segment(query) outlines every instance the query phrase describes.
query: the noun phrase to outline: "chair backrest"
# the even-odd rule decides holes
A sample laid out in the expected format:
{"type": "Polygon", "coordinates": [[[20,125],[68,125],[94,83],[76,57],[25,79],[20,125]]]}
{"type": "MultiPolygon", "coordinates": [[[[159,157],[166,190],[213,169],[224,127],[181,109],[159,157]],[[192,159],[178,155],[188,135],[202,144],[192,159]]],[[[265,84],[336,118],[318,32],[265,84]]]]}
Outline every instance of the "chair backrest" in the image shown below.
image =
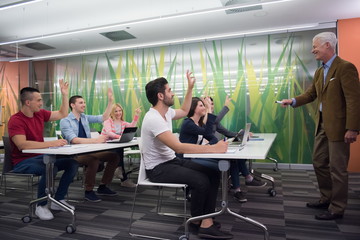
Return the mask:
{"type": "Polygon", "coordinates": [[[62,138],[62,134],[60,130],[56,130],[55,133],[57,138],[60,139],[62,138]]]}
{"type": "Polygon", "coordinates": [[[138,184],[142,184],[140,183],[144,181],[147,179],[145,167],[142,151],[142,144],[140,139],[138,142],[138,144],[140,152],[140,164],[138,176],[138,184]]]}
{"type": "Polygon", "coordinates": [[[11,139],[7,136],[3,136],[4,150],[5,152],[4,157],[4,161],[2,173],[6,173],[11,171],[13,168],[11,153],[12,151],[10,140],[11,139]]]}
{"type": "Polygon", "coordinates": [[[100,136],[99,132],[95,131],[90,132],[91,134],[91,138],[98,138],[100,136]]]}

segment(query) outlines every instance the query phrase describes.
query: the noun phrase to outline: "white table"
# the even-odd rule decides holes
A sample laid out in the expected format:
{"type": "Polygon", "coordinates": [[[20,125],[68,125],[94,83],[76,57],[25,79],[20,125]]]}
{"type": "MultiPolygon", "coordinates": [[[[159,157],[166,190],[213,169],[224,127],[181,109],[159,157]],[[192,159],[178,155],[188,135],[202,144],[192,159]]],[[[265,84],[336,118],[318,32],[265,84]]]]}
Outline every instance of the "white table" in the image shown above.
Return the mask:
{"type": "Polygon", "coordinates": [[[184,239],[188,239],[189,232],[188,230],[188,226],[190,222],[200,220],[206,218],[214,217],[222,214],[226,212],[244,221],[256,226],[260,228],[264,231],[264,239],[267,240],[269,239],[269,234],[266,226],[250,218],[243,216],[231,211],[228,205],[228,192],[227,194],[228,186],[228,170],[230,166],[229,160],[235,159],[266,159],[268,153],[277,135],[273,133],[265,133],[263,134],[253,134],[259,137],[254,139],[255,140],[248,141],[244,148],[235,152],[231,153],[216,153],[194,154],[184,154],[184,158],[208,158],[219,159],[219,168],[222,174],[222,196],[221,207],[222,207],[220,211],[202,216],[193,217],[187,220],[185,227],[185,235],[184,239]]]}
{"type": "Polygon", "coordinates": [[[53,202],[72,214],[72,223],[66,226],[66,233],[74,233],[76,230],[76,222],[75,211],[67,207],[67,206],[56,200],[52,197],[55,192],[53,170],[54,164],[58,155],[71,156],[90,153],[93,152],[110,150],[114,149],[127,147],[134,146],[138,145],[139,138],[131,141],[127,143],[112,143],[90,144],[77,144],[61,147],[50,148],[36,149],[29,149],[21,151],[24,153],[29,153],[44,154],[44,162],[46,165],[46,190],[47,196],[42,198],[31,201],[29,205],[29,215],[22,218],[22,220],[25,224],[31,222],[34,211],[34,205],[39,202],[45,200],[53,202]]]}

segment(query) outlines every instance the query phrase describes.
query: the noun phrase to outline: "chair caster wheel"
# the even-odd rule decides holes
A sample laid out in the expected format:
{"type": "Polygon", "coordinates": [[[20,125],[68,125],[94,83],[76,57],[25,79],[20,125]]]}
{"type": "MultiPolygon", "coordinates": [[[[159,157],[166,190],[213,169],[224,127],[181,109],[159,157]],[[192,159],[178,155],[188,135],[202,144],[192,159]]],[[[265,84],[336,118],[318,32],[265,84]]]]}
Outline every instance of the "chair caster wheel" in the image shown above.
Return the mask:
{"type": "Polygon", "coordinates": [[[274,167],[273,170],[275,172],[279,171],[278,170],[278,168],[274,167]]]}
{"type": "Polygon", "coordinates": [[[276,190],[272,188],[269,188],[268,190],[268,194],[273,197],[277,196],[276,195],[276,190]]]}
{"type": "Polygon", "coordinates": [[[188,240],[188,237],[185,235],[183,235],[179,237],[179,240],[188,240]]]}
{"type": "Polygon", "coordinates": [[[22,217],[22,222],[25,223],[30,223],[32,220],[33,219],[29,216],[26,216],[22,217]]]}
{"type": "Polygon", "coordinates": [[[66,226],[66,232],[70,234],[74,233],[76,231],[76,227],[74,225],[70,224],[66,226]]]}

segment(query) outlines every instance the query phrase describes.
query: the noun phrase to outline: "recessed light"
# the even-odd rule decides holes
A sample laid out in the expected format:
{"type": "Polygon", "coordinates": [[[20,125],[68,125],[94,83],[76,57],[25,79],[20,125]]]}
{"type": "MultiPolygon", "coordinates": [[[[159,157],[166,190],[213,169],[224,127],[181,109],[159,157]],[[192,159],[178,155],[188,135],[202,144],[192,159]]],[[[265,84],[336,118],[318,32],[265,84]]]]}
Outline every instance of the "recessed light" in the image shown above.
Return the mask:
{"type": "Polygon", "coordinates": [[[262,11],[254,13],[254,16],[257,17],[263,17],[268,15],[268,12],[266,11],[262,11]]]}

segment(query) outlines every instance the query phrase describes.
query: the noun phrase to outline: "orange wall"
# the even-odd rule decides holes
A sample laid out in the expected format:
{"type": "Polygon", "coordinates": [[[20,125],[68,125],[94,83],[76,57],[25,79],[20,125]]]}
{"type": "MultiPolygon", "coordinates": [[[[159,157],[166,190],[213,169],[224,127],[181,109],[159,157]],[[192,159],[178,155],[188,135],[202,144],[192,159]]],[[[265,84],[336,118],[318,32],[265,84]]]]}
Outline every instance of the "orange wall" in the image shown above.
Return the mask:
{"type": "Polygon", "coordinates": [[[28,86],[29,82],[29,62],[10,63],[8,62],[0,62],[0,101],[2,109],[2,123],[0,126],[0,139],[2,136],[7,134],[7,124],[9,117],[15,113],[19,110],[18,105],[19,103],[18,98],[19,90],[24,87],[28,86]]]}
{"type": "MultiPolygon", "coordinates": [[[[344,59],[353,63],[357,68],[359,73],[360,69],[360,18],[355,18],[353,19],[346,19],[338,21],[338,48],[339,56],[344,59]]],[[[348,170],[352,172],[360,172],[360,136],[358,136],[357,142],[351,144],[351,152],[349,165],[348,170]]]]}

